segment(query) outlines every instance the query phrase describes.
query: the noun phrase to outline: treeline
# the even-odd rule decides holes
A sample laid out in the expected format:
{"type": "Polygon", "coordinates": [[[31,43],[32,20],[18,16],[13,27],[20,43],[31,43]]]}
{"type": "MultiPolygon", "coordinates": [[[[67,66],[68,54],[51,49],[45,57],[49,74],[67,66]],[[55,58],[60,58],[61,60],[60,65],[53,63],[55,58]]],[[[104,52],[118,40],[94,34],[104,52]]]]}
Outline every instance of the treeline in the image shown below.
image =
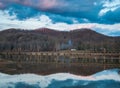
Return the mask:
{"type": "Polygon", "coordinates": [[[50,37],[43,35],[42,35],[38,33],[26,30],[20,30],[11,29],[3,31],[0,33],[0,51],[50,51],[54,49],[55,40],[50,38],[50,37]]]}
{"type": "Polygon", "coordinates": [[[114,52],[112,51],[119,52],[120,50],[120,37],[110,37],[97,33],[94,31],[88,29],[84,29],[67,32],[61,32],[48,29],[43,28],[45,29],[33,30],[29,30],[11,29],[5,30],[0,32],[0,52],[5,52],[9,51],[14,52],[33,52],[48,51],[65,50],[71,49],[84,50],[94,51],[99,52],[97,51],[104,52],[114,52]]]}

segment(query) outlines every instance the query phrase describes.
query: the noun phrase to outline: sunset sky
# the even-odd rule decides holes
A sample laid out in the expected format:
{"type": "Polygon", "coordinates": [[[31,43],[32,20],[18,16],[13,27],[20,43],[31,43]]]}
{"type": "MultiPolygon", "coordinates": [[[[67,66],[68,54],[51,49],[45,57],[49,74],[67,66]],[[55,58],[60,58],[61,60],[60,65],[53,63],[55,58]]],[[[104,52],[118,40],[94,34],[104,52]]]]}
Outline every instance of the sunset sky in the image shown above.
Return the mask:
{"type": "Polygon", "coordinates": [[[52,28],[52,29],[69,31],[70,30],[84,28],[89,28],[96,31],[107,35],[116,36],[120,36],[120,0],[0,0],[0,30],[2,30],[12,28],[31,29],[35,29],[43,27],[52,28]]]}

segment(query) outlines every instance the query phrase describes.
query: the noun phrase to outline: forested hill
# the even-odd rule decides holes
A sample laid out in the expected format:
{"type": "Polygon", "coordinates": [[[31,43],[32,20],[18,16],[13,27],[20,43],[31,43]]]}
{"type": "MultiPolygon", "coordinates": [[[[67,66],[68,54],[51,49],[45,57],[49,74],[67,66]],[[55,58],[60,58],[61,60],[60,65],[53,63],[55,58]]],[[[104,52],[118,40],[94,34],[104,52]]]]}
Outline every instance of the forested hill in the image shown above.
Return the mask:
{"type": "Polygon", "coordinates": [[[39,51],[54,51],[58,50],[75,49],[82,50],[99,51],[115,51],[119,52],[120,48],[120,37],[112,37],[101,34],[91,30],[92,29],[78,29],[71,31],[58,31],[46,28],[42,28],[34,30],[29,30],[13,29],[9,29],[2,31],[0,31],[0,52],[4,51],[23,52],[21,51],[27,52],[34,51],[38,52],[39,51]]]}

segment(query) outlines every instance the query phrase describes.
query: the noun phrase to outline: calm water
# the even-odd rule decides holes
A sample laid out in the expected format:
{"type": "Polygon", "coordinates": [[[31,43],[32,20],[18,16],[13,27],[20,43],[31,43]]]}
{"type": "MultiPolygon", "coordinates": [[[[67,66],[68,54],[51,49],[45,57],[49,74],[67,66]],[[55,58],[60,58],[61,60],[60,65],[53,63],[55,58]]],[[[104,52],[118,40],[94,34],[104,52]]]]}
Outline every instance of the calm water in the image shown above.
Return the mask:
{"type": "Polygon", "coordinates": [[[112,58],[114,59],[107,57],[108,58],[103,58],[99,57],[96,61],[96,58],[76,58],[62,57],[64,56],[58,57],[51,57],[41,56],[43,57],[37,56],[30,56],[16,55],[12,55],[8,56],[4,55],[2,57],[1,55],[0,79],[0,88],[120,88],[120,60],[117,58],[112,58]],[[90,75],[88,76],[81,76],[83,75],[90,75]],[[106,69],[111,69],[109,70],[104,70],[106,69]],[[14,74],[12,75],[7,75],[9,74],[14,74]],[[74,75],[74,74],[78,74],[79,75],[74,75]],[[43,75],[44,73],[44,77],[43,75]]]}
{"type": "MultiPolygon", "coordinates": [[[[3,64],[0,68],[0,72],[6,73],[9,74],[14,74],[29,73],[42,74],[46,75],[56,73],[64,73],[66,72],[74,74],[85,75],[91,75],[103,70],[107,69],[120,68],[120,59],[115,57],[114,58],[106,57],[97,57],[97,60],[96,57],[88,58],[78,58],[63,56],[44,56],[34,55],[1,55],[1,59],[4,60],[5,64],[3,64]]],[[[1,63],[3,63],[2,61],[1,63]]]]}

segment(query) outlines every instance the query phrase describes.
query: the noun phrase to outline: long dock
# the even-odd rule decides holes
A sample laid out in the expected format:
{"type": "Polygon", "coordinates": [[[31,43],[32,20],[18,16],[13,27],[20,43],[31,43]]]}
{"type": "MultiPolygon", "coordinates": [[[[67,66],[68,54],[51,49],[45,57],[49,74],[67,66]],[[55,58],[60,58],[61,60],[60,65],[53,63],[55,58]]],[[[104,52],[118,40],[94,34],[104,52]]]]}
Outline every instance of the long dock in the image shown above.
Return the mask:
{"type": "Polygon", "coordinates": [[[105,52],[107,53],[99,52],[92,52],[78,51],[57,51],[55,52],[0,52],[0,54],[13,55],[38,55],[51,56],[81,56],[79,57],[84,56],[88,56],[86,57],[93,56],[105,56],[116,57],[120,57],[120,51],[119,53],[117,52],[118,53],[114,52],[105,52]]]}

